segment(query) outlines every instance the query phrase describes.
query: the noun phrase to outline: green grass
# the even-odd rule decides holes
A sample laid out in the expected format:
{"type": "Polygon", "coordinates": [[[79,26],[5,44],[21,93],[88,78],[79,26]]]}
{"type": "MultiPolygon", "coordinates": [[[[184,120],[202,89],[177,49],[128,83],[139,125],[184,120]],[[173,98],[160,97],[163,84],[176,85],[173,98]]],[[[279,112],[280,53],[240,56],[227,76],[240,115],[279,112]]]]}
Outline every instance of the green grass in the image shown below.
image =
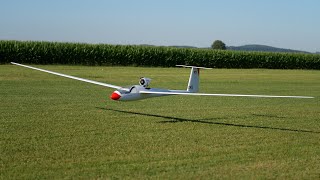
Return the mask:
{"type": "MultiPolygon", "coordinates": [[[[11,65],[0,65],[0,179],[60,179],[64,178],[87,179],[107,178],[132,179],[164,179],[210,179],[215,178],[230,179],[272,179],[276,178],[287,179],[318,179],[320,175],[320,71],[294,70],[274,70],[254,69],[248,70],[224,69],[202,70],[201,75],[201,92],[214,93],[229,93],[314,96],[316,99],[277,99],[255,98],[172,96],[132,102],[119,102],[110,100],[109,96],[114,90],[11,65]]],[[[144,76],[152,78],[151,87],[178,89],[185,89],[189,75],[189,69],[179,68],[98,67],[76,66],[36,66],[50,70],[99,81],[124,86],[138,83],[139,77],[144,76]]]]}

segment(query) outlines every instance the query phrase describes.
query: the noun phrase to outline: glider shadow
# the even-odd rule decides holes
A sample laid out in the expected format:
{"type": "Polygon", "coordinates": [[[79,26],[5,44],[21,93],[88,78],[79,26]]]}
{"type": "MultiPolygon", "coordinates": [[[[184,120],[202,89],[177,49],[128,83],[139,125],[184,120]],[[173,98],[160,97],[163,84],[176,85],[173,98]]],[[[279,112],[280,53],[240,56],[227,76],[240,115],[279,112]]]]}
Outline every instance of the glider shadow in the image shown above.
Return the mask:
{"type": "MultiPolygon", "coordinates": [[[[104,110],[117,112],[129,114],[139,115],[143,116],[156,117],[165,119],[169,119],[167,120],[158,122],[161,123],[169,123],[188,122],[206,124],[219,125],[236,127],[245,128],[267,129],[272,130],[277,130],[293,132],[310,133],[316,133],[320,134],[320,132],[308,130],[295,129],[283,128],[274,127],[260,126],[252,125],[236,124],[232,123],[216,122],[208,121],[210,120],[214,120],[225,119],[227,118],[220,118],[200,119],[198,120],[183,118],[168,116],[154,114],[150,114],[138,112],[129,111],[113,109],[111,108],[107,108],[95,107],[98,109],[104,110]]],[[[256,116],[256,114],[252,114],[255,116],[256,116]]],[[[274,118],[275,118],[275,116],[271,116],[274,118]]],[[[281,117],[279,118],[283,118],[285,117],[281,117]]]]}

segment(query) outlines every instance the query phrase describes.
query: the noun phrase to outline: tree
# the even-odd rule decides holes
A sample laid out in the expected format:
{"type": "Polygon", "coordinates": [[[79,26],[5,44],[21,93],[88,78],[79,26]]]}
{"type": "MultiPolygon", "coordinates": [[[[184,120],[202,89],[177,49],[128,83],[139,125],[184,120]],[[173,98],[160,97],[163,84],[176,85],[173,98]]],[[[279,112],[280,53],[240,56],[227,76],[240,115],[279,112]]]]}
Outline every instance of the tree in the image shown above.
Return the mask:
{"type": "Polygon", "coordinates": [[[221,40],[215,40],[211,46],[213,49],[225,50],[226,48],[225,42],[224,44],[221,40]]]}

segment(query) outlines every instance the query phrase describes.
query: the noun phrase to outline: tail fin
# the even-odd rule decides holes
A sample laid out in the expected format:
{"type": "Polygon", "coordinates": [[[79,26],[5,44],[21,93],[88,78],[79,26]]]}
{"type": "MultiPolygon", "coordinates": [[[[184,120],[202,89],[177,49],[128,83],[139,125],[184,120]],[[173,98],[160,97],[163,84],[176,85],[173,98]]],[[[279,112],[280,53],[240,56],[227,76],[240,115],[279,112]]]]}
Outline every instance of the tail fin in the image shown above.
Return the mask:
{"type": "Polygon", "coordinates": [[[191,68],[191,70],[188,84],[187,89],[188,92],[195,93],[199,91],[199,81],[200,69],[213,69],[211,68],[200,67],[194,66],[179,65],[175,65],[181,67],[186,67],[191,68]]]}

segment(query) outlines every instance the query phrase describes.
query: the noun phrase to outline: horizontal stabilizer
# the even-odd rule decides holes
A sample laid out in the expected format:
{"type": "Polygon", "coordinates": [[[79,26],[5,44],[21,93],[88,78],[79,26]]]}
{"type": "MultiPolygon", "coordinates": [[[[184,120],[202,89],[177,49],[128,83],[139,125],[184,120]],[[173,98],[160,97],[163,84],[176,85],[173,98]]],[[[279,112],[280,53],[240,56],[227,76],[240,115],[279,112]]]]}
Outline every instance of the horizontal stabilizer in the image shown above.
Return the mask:
{"type": "Polygon", "coordinates": [[[213,68],[199,67],[195,66],[183,65],[175,65],[178,67],[182,67],[191,68],[204,69],[211,69],[213,68]]]}

